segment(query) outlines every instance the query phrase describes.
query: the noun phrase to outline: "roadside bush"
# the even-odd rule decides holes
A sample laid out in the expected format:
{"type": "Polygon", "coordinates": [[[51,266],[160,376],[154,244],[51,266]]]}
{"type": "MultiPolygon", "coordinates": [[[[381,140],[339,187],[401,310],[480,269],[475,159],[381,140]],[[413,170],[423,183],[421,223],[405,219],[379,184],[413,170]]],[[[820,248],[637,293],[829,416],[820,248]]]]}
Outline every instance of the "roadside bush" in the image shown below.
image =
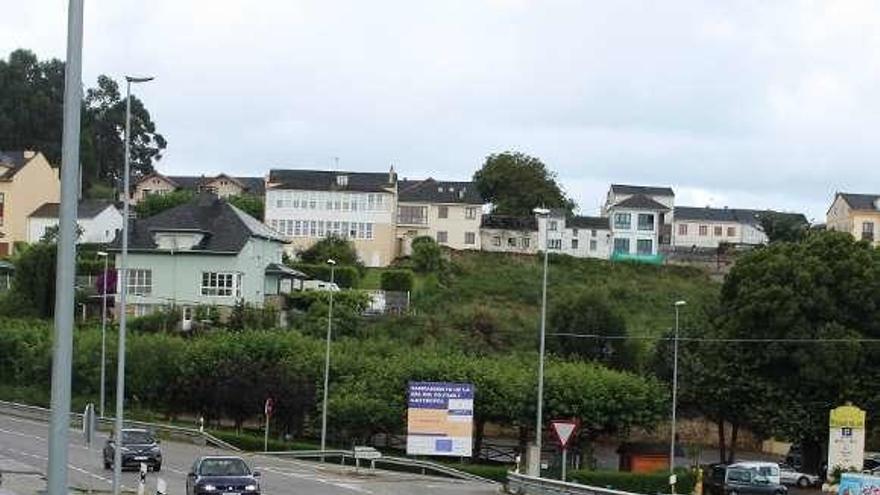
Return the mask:
{"type": "Polygon", "coordinates": [[[381,289],[387,291],[393,291],[408,292],[412,290],[414,283],[414,276],[411,270],[389,270],[383,272],[381,276],[381,289]]]}
{"type": "Polygon", "coordinates": [[[182,319],[181,311],[177,308],[160,310],[144,316],[133,318],[128,321],[128,328],[133,331],[150,333],[163,332],[178,330],[182,319]]]}
{"type": "MultiPolygon", "coordinates": [[[[254,452],[261,452],[264,448],[264,436],[261,434],[256,434],[245,432],[239,433],[223,430],[211,430],[210,433],[219,439],[229,443],[245,451],[254,452]]],[[[300,442],[289,442],[273,438],[270,432],[268,443],[269,451],[319,450],[320,446],[318,445],[300,442]]]]}
{"type": "Polygon", "coordinates": [[[278,311],[272,307],[259,308],[247,303],[243,301],[238,301],[234,306],[226,325],[228,329],[232,330],[259,329],[271,329],[276,327],[278,322],[278,311]]]}
{"type": "MultiPolygon", "coordinates": [[[[609,471],[596,471],[580,470],[569,473],[570,481],[577,483],[599,487],[649,495],[654,495],[660,493],[668,493],[669,488],[668,477],[668,472],[662,471],[651,473],[640,473],[609,471]]],[[[694,473],[688,470],[676,470],[677,478],[676,493],[692,493],[696,479],[694,473]]]]}
{"type": "MultiPolygon", "coordinates": [[[[360,277],[360,272],[356,267],[348,266],[337,266],[334,270],[334,282],[341,288],[357,288],[360,277]]],[[[331,267],[325,264],[294,264],[293,267],[303,272],[307,275],[315,279],[329,282],[331,277],[331,267]]]]}

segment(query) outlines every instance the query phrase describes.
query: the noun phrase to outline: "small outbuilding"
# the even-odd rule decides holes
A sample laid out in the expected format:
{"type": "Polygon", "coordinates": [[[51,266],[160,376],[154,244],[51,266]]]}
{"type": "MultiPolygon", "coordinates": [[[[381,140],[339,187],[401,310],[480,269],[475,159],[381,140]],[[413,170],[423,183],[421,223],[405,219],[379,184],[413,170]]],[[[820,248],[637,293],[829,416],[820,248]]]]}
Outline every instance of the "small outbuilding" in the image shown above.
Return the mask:
{"type": "MultiPolygon", "coordinates": [[[[669,444],[665,444],[642,442],[625,442],[620,445],[617,451],[619,458],[619,470],[623,471],[639,473],[650,473],[669,469],[669,444]]],[[[682,448],[676,444],[676,457],[683,457],[684,453],[682,448]]]]}

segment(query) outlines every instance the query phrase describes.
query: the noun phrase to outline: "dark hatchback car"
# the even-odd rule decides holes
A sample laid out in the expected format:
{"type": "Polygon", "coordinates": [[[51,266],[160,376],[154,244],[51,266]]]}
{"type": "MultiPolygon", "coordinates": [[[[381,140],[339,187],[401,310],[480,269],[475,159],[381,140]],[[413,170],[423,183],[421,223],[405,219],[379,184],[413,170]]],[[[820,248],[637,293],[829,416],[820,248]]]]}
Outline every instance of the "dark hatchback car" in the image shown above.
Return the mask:
{"type": "Polygon", "coordinates": [[[207,456],[196,460],[187,476],[186,495],[213,495],[217,494],[232,495],[260,495],[259,473],[251,470],[242,458],[236,457],[207,456]]]}
{"type": "Polygon", "coordinates": [[[704,481],[704,492],[709,495],[787,495],[788,491],[785,486],[770,482],[768,478],[761,475],[754,469],[734,467],[723,465],[713,465],[710,474],[704,481]]]}
{"type": "MultiPolygon", "coordinates": [[[[154,471],[160,471],[162,464],[162,454],[159,443],[149,431],[141,429],[122,429],[122,435],[121,456],[123,469],[128,468],[138,469],[143,462],[154,471]]],[[[112,436],[107,441],[103,449],[103,463],[105,469],[111,469],[113,465],[116,442],[112,436]]]]}

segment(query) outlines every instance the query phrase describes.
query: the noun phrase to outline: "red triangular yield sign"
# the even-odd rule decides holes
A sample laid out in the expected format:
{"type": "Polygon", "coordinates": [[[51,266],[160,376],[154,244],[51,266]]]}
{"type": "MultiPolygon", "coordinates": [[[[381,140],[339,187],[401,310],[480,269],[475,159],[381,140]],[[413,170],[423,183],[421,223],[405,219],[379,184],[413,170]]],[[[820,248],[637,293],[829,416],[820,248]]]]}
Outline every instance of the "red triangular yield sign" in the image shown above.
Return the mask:
{"type": "Polygon", "coordinates": [[[578,422],[572,418],[567,420],[555,420],[551,421],[551,427],[561,447],[565,449],[572,438],[573,438],[578,426],[578,422]]]}

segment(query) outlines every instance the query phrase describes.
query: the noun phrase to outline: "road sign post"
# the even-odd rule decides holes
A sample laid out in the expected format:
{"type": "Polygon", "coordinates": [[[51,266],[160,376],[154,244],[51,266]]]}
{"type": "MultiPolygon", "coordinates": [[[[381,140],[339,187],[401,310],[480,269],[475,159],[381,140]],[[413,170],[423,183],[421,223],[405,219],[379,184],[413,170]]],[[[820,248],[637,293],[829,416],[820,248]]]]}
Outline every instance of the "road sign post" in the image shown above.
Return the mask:
{"type": "Polygon", "coordinates": [[[83,424],[82,425],[82,431],[86,445],[91,447],[95,431],[95,409],[92,403],[87,404],[82,417],[83,424]]]}
{"type": "Polygon", "coordinates": [[[271,397],[266,399],[264,407],[265,423],[264,449],[265,452],[268,452],[268,438],[269,434],[270,418],[273,412],[274,408],[274,402],[271,397]]]}
{"type": "Polygon", "coordinates": [[[555,435],[562,451],[561,479],[566,482],[567,474],[567,454],[568,446],[578,428],[579,424],[578,419],[562,419],[551,421],[551,429],[555,435]]]}
{"type": "Polygon", "coordinates": [[[139,472],[139,479],[137,491],[137,495],[145,495],[145,489],[147,469],[147,464],[141,462],[139,472]]]}
{"type": "Polygon", "coordinates": [[[158,478],[157,482],[157,486],[156,495],[167,495],[167,484],[165,480],[161,478],[158,478]]]}

